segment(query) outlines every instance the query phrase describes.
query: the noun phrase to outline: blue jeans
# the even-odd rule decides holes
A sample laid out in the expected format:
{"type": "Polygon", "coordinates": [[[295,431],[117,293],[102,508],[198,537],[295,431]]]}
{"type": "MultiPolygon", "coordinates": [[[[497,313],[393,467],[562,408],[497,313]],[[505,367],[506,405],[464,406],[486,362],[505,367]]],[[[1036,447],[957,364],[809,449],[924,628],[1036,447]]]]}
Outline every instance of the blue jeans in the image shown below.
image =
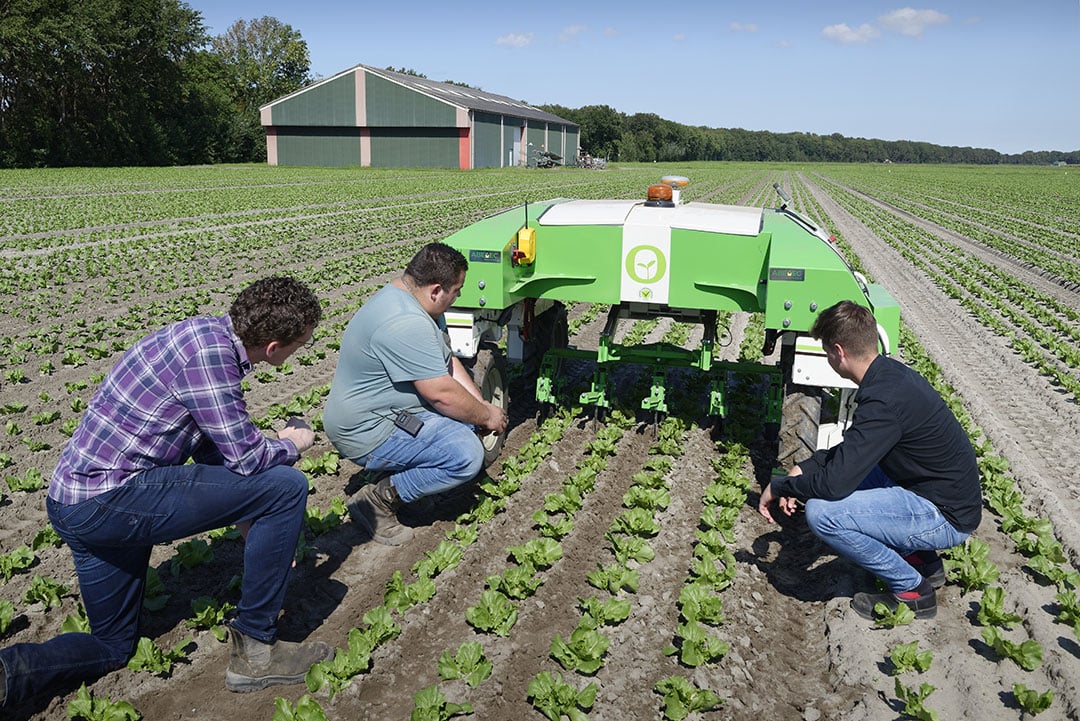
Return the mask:
{"type": "Polygon", "coordinates": [[[46,507],[51,522],[72,552],[91,633],[66,633],[40,644],[19,643],[0,651],[0,660],[7,675],[7,706],[64,686],[97,677],[125,665],[134,652],[139,636],[139,618],[152,546],[245,521],[253,521],[245,542],[242,593],[234,628],[263,642],[273,642],[299,535],[303,524],[308,486],[304,473],[289,466],[278,466],[252,476],[240,476],[220,466],[191,464],[147,470],[130,479],[125,485],[79,503],[66,506],[47,498],[46,507]]]}
{"type": "Polygon", "coordinates": [[[367,455],[351,460],[373,472],[389,472],[393,474],[393,484],[403,502],[410,503],[424,496],[435,494],[458,486],[474,478],[482,469],[484,452],[483,446],[472,426],[434,412],[425,411],[415,414],[425,423],[415,438],[396,426],[388,439],[367,455]]]}
{"type": "Polygon", "coordinates": [[[876,467],[855,491],[845,498],[837,500],[809,499],[805,505],[806,518],[811,530],[841,556],[866,569],[879,578],[895,593],[913,590],[923,581],[920,573],[904,560],[902,556],[918,551],[947,549],[964,542],[969,535],[955,529],[932,502],[893,483],[876,467]]]}

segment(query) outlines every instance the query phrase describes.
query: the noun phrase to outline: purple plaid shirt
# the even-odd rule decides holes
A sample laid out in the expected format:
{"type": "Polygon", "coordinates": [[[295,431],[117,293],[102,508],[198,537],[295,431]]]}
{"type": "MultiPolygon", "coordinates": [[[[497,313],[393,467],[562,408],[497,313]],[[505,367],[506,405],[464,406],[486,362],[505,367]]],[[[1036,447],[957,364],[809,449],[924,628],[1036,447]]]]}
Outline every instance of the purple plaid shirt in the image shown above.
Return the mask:
{"type": "Polygon", "coordinates": [[[241,475],[251,475],[277,465],[294,463],[300,456],[291,442],[264,437],[249,417],[241,388],[242,377],[252,369],[247,354],[228,316],[198,317],[175,323],[140,340],[122,356],[95,393],[75,433],[63,451],[51,480],[48,496],[63,504],[77,503],[120,486],[139,473],[149,468],[184,464],[189,458],[198,463],[222,465],[241,475]]]}

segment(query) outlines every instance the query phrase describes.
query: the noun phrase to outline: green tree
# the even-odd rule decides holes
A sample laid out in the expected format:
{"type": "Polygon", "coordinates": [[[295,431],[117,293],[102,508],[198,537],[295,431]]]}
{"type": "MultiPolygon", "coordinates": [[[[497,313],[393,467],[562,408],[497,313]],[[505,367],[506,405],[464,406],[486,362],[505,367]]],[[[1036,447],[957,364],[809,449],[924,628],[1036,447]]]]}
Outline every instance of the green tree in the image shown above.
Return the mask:
{"type": "Polygon", "coordinates": [[[593,105],[579,108],[577,117],[566,117],[581,125],[581,147],[593,156],[615,160],[619,160],[619,143],[623,133],[623,123],[625,115],[606,105],[593,105]]]}
{"type": "Polygon", "coordinates": [[[251,21],[238,20],[224,33],[213,38],[210,45],[222,62],[226,83],[237,113],[229,130],[228,155],[230,160],[265,160],[265,138],[259,113],[259,107],[294,91],[310,82],[310,60],[308,48],[300,33],[276,18],[265,16],[251,21]]]}
{"type": "Polygon", "coordinates": [[[165,164],[184,160],[184,116],[178,111],[185,95],[182,62],[207,40],[199,13],[177,0],[11,0],[0,4],[0,165],[72,165],[165,164]]]}

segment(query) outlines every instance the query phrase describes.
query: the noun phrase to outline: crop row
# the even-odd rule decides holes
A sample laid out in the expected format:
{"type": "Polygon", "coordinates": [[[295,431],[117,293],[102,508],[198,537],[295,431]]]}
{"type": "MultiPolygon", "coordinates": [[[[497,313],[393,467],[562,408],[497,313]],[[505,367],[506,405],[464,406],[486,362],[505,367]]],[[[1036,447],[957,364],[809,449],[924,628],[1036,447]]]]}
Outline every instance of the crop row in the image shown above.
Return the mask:
{"type": "Polygon", "coordinates": [[[1080,200],[1074,183],[1070,183],[1066,174],[1043,168],[1038,174],[1013,172],[981,174],[974,171],[943,173],[924,168],[870,173],[866,167],[846,168],[825,171],[828,178],[840,179],[866,195],[888,202],[895,207],[959,233],[1073,283],[1080,283],[1080,227],[1072,210],[1080,200]],[[966,186],[969,179],[977,182],[966,186]]]}
{"type": "Polygon", "coordinates": [[[1080,353],[1076,350],[1080,337],[1080,312],[1033,288],[951,243],[936,236],[874,204],[833,185],[829,190],[831,196],[873,229],[877,235],[895,248],[911,263],[929,276],[950,296],[961,300],[985,326],[1008,338],[1013,346],[1026,360],[1068,390],[1075,397],[1080,395],[1080,353]]]}

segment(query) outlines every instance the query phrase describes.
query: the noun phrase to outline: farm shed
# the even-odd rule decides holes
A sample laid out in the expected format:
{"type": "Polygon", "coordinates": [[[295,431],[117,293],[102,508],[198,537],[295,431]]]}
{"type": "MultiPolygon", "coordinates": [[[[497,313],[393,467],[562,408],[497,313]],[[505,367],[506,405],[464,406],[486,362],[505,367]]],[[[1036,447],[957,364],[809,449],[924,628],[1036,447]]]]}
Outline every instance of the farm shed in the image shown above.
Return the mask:
{"type": "Polygon", "coordinates": [[[395,167],[447,167],[464,169],[535,165],[538,152],[546,151],[571,159],[576,157],[581,132],[578,125],[505,96],[391,71],[358,65],[261,107],[261,122],[267,133],[267,157],[269,165],[395,167]]]}

